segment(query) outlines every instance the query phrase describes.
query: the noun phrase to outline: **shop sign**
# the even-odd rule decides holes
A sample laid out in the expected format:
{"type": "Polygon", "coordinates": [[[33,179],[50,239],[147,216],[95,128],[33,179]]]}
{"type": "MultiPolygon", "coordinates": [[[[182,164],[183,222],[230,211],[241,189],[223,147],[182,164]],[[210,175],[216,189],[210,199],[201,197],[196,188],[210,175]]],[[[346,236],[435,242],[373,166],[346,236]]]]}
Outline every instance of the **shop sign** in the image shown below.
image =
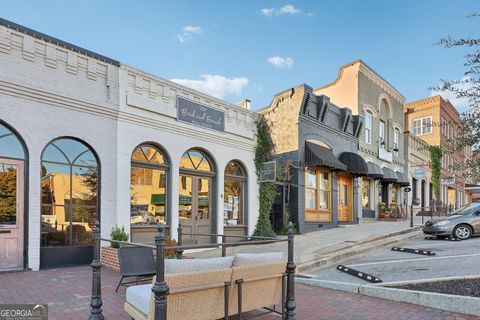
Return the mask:
{"type": "Polygon", "coordinates": [[[185,99],[181,97],[177,97],[177,120],[183,122],[187,123],[204,128],[216,131],[223,132],[225,131],[225,116],[223,111],[185,99]]]}
{"type": "Polygon", "coordinates": [[[271,162],[266,162],[261,165],[260,176],[260,182],[268,182],[275,181],[276,179],[276,162],[274,161],[269,161],[271,162]]]}
{"type": "Polygon", "coordinates": [[[441,180],[441,184],[445,186],[455,186],[455,178],[453,177],[451,178],[442,178],[441,180]]]}
{"type": "Polygon", "coordinates": [[[390,163],[393,162],[393,154],[387,150],[381,147],[379,147],[378,152],[378,158],[385,161],[390,162],[390,163]]]}
{"type": "Polygon", "coordinates": [[[413,175],[415,179],[420,180],[424,179],[426,176],[426,169],[422,168],[418,168],[414,171],[413,175]]]}

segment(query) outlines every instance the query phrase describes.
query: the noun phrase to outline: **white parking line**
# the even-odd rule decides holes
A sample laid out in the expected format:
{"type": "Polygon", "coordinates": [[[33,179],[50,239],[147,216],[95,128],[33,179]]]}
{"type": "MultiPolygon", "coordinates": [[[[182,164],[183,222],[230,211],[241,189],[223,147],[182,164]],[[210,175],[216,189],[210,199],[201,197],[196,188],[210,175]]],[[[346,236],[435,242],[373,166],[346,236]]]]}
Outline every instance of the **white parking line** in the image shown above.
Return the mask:
{"type": "Polygon", "coordinates": [[[388,264],[395,263],[412,262],[417,261],[434,260],[438,260],[443,259],[469,257],[480,256],[480,252],[479,254],[469,254],[459,255],[441,256],[437,257],[423,258],[396,260],[390,260],[386,261],[374,262],[355,264],[347,265],[350,267],[362,266],[373,265],[388,264]]]}

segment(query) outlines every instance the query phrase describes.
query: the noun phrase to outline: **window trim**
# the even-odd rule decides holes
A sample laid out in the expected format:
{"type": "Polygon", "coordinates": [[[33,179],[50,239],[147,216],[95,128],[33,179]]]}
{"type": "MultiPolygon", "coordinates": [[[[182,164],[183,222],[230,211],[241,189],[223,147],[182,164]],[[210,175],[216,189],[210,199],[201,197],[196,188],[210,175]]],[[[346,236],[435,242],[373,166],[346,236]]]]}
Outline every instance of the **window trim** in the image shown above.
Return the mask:
{"type": "Polygon", "coordinates": [[[420,118],[416,118],[412,120],[412,134],[415,136],[420,136],[430,134],[434,133],[433,132],[432,126],[433,128],[432,121],[432,117],[431,115],[429,116],[422,117],[420,118]],[[430,124],[430,125],[427,126],[423,124],[423,123],[425,119],[428,119],[430,124]],[[417,127],[415,126],[415,122],[419,122],[421,126],[417,127]],[[418,134],[415,132],[417,128],[418,128],[420,132],[418,134]],[[425,127],[426,128],[428,129],[428,132],[424,132],[425,127]]]}
{"type": "MultiPolygon", "coordinates": [[[[313,190],[315,190],[316,208],[314,209],[308,208],[307,209],[305,204],[305,211],[312,212],[332,213],[333,212],[332,207],[332,189],[331,180],[332,174],[331,170],[330,170],[326,168],[316,168],[310,171],[315,171],[316,177],[316,183],[317,187],[313,190]],[[328,207],[327,209],[323,209],[319,208],[320,196],[320,191],[327,191],[329,192],[328,203],[328,207]],[[323,173],[328,173],[328,178],[329,186],[328,190],[320,189],[320,174],[323,173]]],[[[308,169],[305,173],[305,178],[307,174],[308,169]]],[[[308,188],[308,189],[312,189],[314,188],[308,188]]],[[[307,188],[306,186],[305,189],[307,189],[307,188]]],[[[306,197],[305,200],[306,202],[306,197]]]]}
{"type": "Polygon", "coordinates": [[[371,145],[372,145],[372,131],[373,119],[373,115],[370,111],[366,111],[365,114],[365,143],[371,145]],[[367,128],[367,116],[369,119],[369,125],[367,128]],[[368,129],[368,134],[367,132],[368,129]]]}

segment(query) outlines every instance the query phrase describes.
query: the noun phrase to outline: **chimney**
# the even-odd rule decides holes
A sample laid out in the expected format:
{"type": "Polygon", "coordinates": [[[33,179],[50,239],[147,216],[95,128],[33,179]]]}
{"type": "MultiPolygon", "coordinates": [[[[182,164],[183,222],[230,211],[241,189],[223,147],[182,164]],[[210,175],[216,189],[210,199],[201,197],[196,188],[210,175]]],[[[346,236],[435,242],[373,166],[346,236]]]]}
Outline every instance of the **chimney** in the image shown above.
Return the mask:
{"type": "Polygon", "coordinates": [[[245,99],[237,103],[236,104],[236,105],[247,110],[250,110],[250,102],[252,102],[248,99],[245,99]]]}

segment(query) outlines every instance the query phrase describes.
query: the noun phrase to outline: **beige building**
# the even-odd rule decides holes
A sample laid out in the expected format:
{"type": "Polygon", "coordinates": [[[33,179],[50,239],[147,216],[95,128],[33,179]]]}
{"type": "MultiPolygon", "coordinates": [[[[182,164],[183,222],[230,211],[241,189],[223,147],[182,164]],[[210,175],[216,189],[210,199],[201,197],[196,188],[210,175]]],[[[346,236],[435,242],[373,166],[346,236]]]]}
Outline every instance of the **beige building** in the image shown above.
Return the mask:
{"type": "Polygon", "coordinates": [[[338,77],[334,82],[314,90],[315,94],[329,96],[332,102],[342,107],[347,107],[351,109],[353,115],[358,115],[364,118],[360,132],[358,154],[364,158],[372,172],[359,181],[358,192],[362,198],[362,207],[358,216],[364,219],[381,217],[385,214],[378,207],[395,208],[400,204],[404,203],[404,193],[401,189],[409,184],[406,177],[404,156],[405,150],[403,135],[404,127],[403,106],[405,99],[393,86],[380,75],[361,60],[357,60],[340,67],[338,77]]]}
{"type": "Polygon", "coordinates": [[[451,210],[456,208],[471,201],[471,194],[465,191],[465,183],[472,183],[472,177],[468,177],[462,168],[458,168],[458,164],[463,165],[467,159],[472,158],[472,151],[471,147],[453,152],[446,152],[449,146],[460,133],[462,124],[460,118],[460,114],[449,100],[444,99],[439,95],[407,103],[404,107],[406,127],[411,133],[431,145],[437,146],[441,146],[444,151],[441,168],[440,196],[439,200],[451,210]]]}
{"type": "Polygon", "coordinates": [[[406,132],[405,139],[408,139],[408,154],[407,156],[409,161],[408,166],[408,176],[411,180],[411,192],[408,193],[406,197],[407,203],[410,206],[414,202],[419,204],[414,206],[424,210],[430,207],[433,196],[433,187],[431,183],[431,171],[430,150],[429,152],[430,145],[420,138],[410,133],[406,132]]]}

